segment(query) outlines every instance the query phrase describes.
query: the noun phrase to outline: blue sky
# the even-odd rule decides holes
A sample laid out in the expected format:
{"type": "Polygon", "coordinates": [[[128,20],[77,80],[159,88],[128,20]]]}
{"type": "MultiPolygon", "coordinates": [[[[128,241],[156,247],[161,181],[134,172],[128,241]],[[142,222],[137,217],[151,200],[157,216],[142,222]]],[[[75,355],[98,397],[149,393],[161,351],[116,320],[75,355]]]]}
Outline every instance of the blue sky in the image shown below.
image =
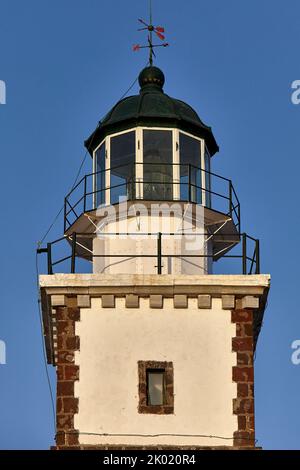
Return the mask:
{"type": "MultiPolygon", "coordinates": [[[[142,40],[137,30],[137,18],[147,16],[147,1],[49,0],[0,0],[0,79],[6,82],[8,103],[0,106],[0,152],[2,165],[0,190],[2,210],[1,251],[1,295],[0,338],[7,344],[7,365],[0,365],[0,449],[45,449],[52,444],[54,434],[49,396],[43,362],[37,305],[35,270],[35,247],[60,207],[71,185],[84,154],[83,142],[103,116],[124,93],[147,61],[144,52],[132,53],[131,45],[142,40]]],[[[258,443],[266,449],[300,449],[299,406],[300,367],[291,363],[291,342],[300,338],[298,255],[299,235],[300,107],[291,103],[291,83],[300,78],[298,46],[300,26],[300,3],[296,0],[215,0],[205,1],[153,0],[155,23],[165,25],[170,48],[159,51],[157,63],[166,73],[166,93],[190,103],[206,123],[212,126],[221,151],[213,159],[213,171],[232,179],[241,201],[243,230],[261,239],[262,272],[272,274],[272,287],[257,350],[256,365],[256,414],[258,443]]],[[[52,240],[62,235],[63,226],[60,218],[48,238],[52,240]]],[[[49,372],[54,385],[54,371],[49,366],[49,372]]]]}

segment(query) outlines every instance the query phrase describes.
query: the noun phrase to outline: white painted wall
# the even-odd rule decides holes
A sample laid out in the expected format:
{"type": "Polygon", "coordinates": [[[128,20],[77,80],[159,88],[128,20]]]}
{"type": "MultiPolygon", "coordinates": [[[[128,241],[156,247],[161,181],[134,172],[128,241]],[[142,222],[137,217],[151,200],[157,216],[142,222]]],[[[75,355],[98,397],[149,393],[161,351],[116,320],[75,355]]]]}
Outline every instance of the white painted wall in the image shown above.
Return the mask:
{"type": "MultiPolygon", "coordinates": [[[[164,299],[164,309],[155,310],[149,309],[149,299],[140,299],[140,309],[125,309],[125,298],[117,298],[116,309],[101,309],[101,299],[93,298],[90,309],[81,309],[81,321],[76,323],[76,334],[80,335],[80,351],[76,353],[76,362],[80,367],[80,380],[75,385],[75,396],[79,396],[79,414],[75,416],[75,428],[84,433],[131,434],[160,434],[211,435],[231,438],[237,429],[237,418],[232,411],[232,399],[236,397],[236,384],[232,382],[232,366],[236,364],[236,354],[231,352],[231,340],[235,334],[235,325],[231,323],[231,311],[221,310],[221,299],[213,299],[212,310],[201,310],[197,308],[197,299],[189,299],[189,309],[173,309],[173,299],[164,299]],[[172,361],[174,366],[175,415],[144,415],[138,413],[138,360],[172,361]]],[[[117,444],[152,445],[158,444],[173,445],[232,445],[232,441],[213,438],[168,436],[156,437],[120,437],[80,435],[80,443],[89,444],[109,443],[117,444]]]]}
{"type": "Polygon", "coordinates": [[[115,214],[116,220],[110,221],[108,216],[105,226],[101,221],[101,228],[98,232],[98,237],[93,240],[93,249],[94,255],[122,255],[120,256],[95,257],[93,264],[93,273],[118,274],[157,274],[157,233],[176,233],[176,236],[162,235],[162,255],[181,255],[180,259],[171,256],[162,258],[162,274],[207,274],[212,272],[212,258],[207,258],[206,254],[211,254],[211,241],[207,241],[207,231],[204,224],[203,207],[199,206],[197,210],[197,219],[192,221],[179,204],[177,204],[178,213],[170,214],[168,207],[176,208],[176,204],[163,203],[164,211],[159,215],[148,214],[148,209],[140,204],[130,207],[131,215],[122,218],[119,214],[115,214]],[[116,233],[132,233],[137,235],[131,236],[112,236],[116,233]],[[182,232],[195,234],[191,236],[181,236],[182,232]],[[154,257],[143,258],[139,255],[154,255],[154,257]],[[136,211],[140,211],[141,215],[136,215],[136,211]],[[196,259],[194,255],[203,255],[196,259]],[[154,235],[142,235],[150,233],[154,235]]]}

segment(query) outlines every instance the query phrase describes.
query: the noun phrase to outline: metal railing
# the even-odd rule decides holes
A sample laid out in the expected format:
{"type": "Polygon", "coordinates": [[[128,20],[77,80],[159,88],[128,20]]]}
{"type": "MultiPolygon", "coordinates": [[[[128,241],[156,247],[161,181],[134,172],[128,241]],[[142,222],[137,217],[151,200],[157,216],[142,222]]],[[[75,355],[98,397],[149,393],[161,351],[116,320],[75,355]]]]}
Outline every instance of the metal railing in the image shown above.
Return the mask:
{"type": "MultiPolygon", "coordinates": [[[[162,274],[163,258],[175,258],[179,259],[194,258],[203,258],[216,260],[215,255],[208,254],[199,252],[198,254],[190,254],[186,252],[181,254],[164,254],[162,241],[164,237],[181,236],[194,236],[196,233],[162,233],[160,232],[155,234],[151,233],[144,234],[138,233],[121,233],[115,234],[101,233],[97,237],[120,236],[118,237],[130,236],[135,237],[140,236],[155,237],[157,241],[156,246],[156,252],[151,254],[126,254],[122,253],[118,254],[106,254],[94,255],[91,251],[88,255],[84,255],[82,251],[82,245],[78,240],[82,237],[87,237],[87,234],[74,233],[69,236],[65,236],[47,244],[46,248],[40,248],[37,250],[38,254],[47,253],[47,266],[48,274],[54,274],[55,267],[67,261],[70,262],[68,272],[72,273],[76,272],[78,258],[87,259],[92,262],[96,258],[122,258],[125,260],[132,258],[142,258],[140,259],[153,258],[157,260],[155,266],[157,274],[162,274]],[[53,246],[65,243],[69,252],[66,256],[62,256],[55,260],[53,258],[53,246]],[[79,254],[79,247],[81,249],[79,254]]],[[[239,245],[242,251],[237,254],[223,254],[222,259],[226,258],[239,260],[241,263],[239,271],[244,275],[251,274],[260,274],[260,253],[259,240],[251,237],[245,233],[235,234],[229,235],[225,235],[243,241],[239,245]]],[[[212,242],[223,242],[222,235],[217,234],[211,235],[206,235],[212,242]]],[[[96,237],[96,234],[88,234],[92,237],[96,237]]],[[[204,234],[196,234],[202,236],[204,234]]]]}
{"type": "Polygon", "coordinates": [[[189,202],[200,204],[228,215],[232,218],[238,232],[240,232],[240,203],[231,180],[189,164],[137,163],[133,165],[122,165],[85,175],[65,198],[64,209],[64,231],[65,233],[83,213],[92,211],[98,207],[105,204],[106,196],[110,194],[110,205],[119,202],[119,196],[129,200],[135,200],[189,202]],[[106,186],[105,182],[109,179],[110,184],[106,186]],[[137,177],[139,173],[143,173],[143,177],[137,177]],[[173,175],[177,171],[177,180],[173,175]]]}

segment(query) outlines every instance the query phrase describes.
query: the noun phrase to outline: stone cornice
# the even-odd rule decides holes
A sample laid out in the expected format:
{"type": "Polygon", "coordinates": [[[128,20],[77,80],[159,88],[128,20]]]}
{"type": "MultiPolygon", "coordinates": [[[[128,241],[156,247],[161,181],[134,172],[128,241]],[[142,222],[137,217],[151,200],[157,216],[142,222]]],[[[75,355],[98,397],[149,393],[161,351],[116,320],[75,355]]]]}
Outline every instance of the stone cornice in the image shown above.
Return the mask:
{"type": "Polygon", "coordinates": [[[94,294],[112,293],[117,294],[128,293],[128,289],[142,292],[149,293],[149,289],[158,291],[163,288],[163,293],[171,295],[183,293],[189,295],[196,294],[209,293],[222,295],[227,294],[256,295],[261,295],[270,285],[270,275],[200,275],[180,275],[176,276],[170,275],[155,275],[121,274],[117,275],[99,274],[55,274],[53,275],[42,275],[39,277],[41,290],[46,290],[47,294],[58,294],[63,292],[66,294],[94,294]]]}

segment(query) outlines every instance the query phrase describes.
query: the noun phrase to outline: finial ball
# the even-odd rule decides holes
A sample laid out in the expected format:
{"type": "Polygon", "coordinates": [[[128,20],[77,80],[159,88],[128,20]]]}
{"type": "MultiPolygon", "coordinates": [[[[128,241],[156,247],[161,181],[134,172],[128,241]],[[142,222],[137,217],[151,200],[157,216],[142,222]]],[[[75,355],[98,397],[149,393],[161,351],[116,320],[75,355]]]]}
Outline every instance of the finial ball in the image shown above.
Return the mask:
{"type": "Polygon", "coordinates": [[[165,78],[163,73],[158,67],[152,66],[148,66],[142,70],[139,76],[139,83],[141,88],[148,85],[155,85],[159,87],[159,88],[163,88],[165,82],[165,78]]]}

